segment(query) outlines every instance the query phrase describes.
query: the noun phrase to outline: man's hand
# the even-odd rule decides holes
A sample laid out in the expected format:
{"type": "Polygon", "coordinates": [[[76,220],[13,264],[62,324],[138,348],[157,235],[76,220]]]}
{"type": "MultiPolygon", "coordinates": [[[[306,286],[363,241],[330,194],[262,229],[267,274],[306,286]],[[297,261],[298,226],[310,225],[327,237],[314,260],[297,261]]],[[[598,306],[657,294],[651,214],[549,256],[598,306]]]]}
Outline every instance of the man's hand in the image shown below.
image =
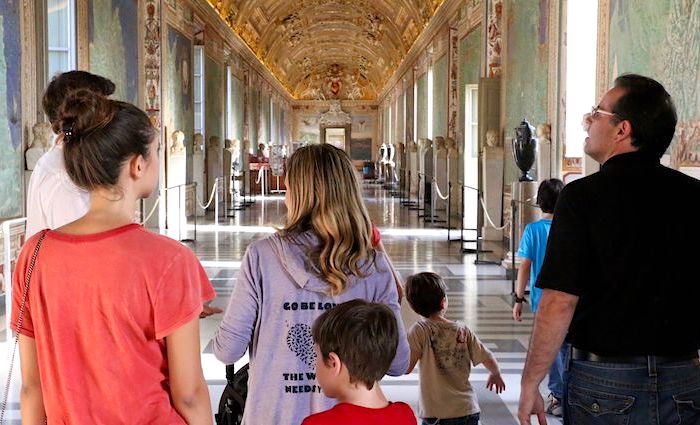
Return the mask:
{"type": "Polygon", "coordinates": [[[522,386],[518,410],[518,418],[521,425],[531,425],[531,415],[533,414],[537,415],[539,425],[546,425],[547,423],[544,407],[544,401],[539,391],[538,387],[535,385],[531,387],[522,386]]]}
{"type": "Polygon", "coordinates": [[[522,321],[522,303],[514,303],[512,312],[514,320],[520,322],[522,321]]]}
{"type": "Polygon", "coordinates": [[[502,393],[505,389],[505,384],[500,374],[496,374],[490,373],[486,385],[487,389],[491,391],[495,389],[497,394],[502,393]]]}
{"type": "Polygon", "coordinates": [[[209,306],[209,303],[204,303],[203,306],[202,311],[199,316],[201,318],[205,318],[210,316],[214,314],[222,313],[223,311],[224,310],[218,307],[213,307],[209,306]]]}

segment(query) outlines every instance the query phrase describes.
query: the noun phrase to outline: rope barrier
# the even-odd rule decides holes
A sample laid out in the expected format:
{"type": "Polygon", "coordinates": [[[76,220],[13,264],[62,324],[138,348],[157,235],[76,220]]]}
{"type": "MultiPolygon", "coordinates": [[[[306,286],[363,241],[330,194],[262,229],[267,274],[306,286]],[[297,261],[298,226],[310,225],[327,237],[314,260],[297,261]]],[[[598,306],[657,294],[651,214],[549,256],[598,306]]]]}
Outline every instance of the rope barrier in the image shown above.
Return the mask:
{"type": "Polygon", "coordinates": [[[206,210],[211,204],[214,198],[215,194],[218,189],[219,180],[217,178],[214,183],[210,197],[206,205],[203,205],[197,195],[195,198],[196,198],[197,203],[201,209],[206,210]]]}
{"type": "Polygon", "coordinates": [[[510,223],[510,220],[506,220],[503,226],[499,227],[495,225],[493,221],[489,215],[486,207],[485,202],[482,196],[479,196],[479,198],[482,208],[484,212],[484,216],[490,226],[491,227],[496,230],[502,230],[506,228],[510,223]]]}
{"type": "Polygon", "coordinates": [[[147,222],[148,222],[155,212],[159,204],[161,198],[162,197],[158,196],[151,210],[147,215],[145,219],[143,220],[141,224],[143,225],[147,222]]]}
{"type": "Polygon", "coordinates": [[[438,197],[439,197],[443,200],[447,200],[450,196],[451,195],[449,192],[447,196],[442,195],[442,192],[441,192],[437,183],[434,179],[433,181],[433,184],[436,190],[438,197]]]}

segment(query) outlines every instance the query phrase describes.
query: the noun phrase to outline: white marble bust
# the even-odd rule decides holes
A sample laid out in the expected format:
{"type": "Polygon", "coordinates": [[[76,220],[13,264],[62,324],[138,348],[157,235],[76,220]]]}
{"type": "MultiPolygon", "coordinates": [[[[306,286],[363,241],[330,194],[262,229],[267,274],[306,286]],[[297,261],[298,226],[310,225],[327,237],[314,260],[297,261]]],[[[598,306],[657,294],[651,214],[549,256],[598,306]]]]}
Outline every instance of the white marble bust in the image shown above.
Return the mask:
{"type": "Polygon", "coordinates": [[[203,134],[199,133],[194,134],[193,144],[193,148],[194,154],[202,154],[204,150],[204,138],[203,134]]]}
{"type": "Polygon", "coordinates": [[[29,146],[29,147],[25,153],[26,166],[28,170],[33,170],[40,157],[50,149],[54,138],[51,125],[45,122],[41,122],[36,124],[32,127],[33,137],[29,146]]]}
{"type": "Polygon", "coordinates": [[[445,144],[446,148],[448,151],[448,155],[455,155],[460,153],[460,147],[457,143],[455,139],[451,137],[447,137],[445,140],[445,144]]]}
{"type": "Polygon", "coordinates": [[[179,130],[173,132],[171,137],[172,141],[170,149],[170,155],[184,155],[185,151],[184,140],[185,136],[183,132],[179,130]]]}

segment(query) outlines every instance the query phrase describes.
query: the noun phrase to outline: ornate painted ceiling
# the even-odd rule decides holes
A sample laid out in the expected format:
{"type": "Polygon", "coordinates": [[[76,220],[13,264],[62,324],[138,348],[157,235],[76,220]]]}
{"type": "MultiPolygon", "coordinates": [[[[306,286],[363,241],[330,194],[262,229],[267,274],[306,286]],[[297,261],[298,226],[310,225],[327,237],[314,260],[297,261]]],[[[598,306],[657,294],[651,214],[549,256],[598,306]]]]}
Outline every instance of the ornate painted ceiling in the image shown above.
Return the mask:
{"type": "Polygon", "coordinates": [[[296,99],[341,99],[374,100],[435,12],[444,0],[208,0],[224,20],[241,38],[296,99]]]}

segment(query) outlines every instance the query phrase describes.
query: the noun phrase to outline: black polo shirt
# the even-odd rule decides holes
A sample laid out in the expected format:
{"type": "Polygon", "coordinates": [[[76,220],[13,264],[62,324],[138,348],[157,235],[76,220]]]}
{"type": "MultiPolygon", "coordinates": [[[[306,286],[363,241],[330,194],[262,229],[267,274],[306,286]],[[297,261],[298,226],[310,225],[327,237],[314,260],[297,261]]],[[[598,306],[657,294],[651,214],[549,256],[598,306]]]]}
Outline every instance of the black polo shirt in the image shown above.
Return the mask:
{"type": "Polygon", "coordinates": [[[566,340],[575,347],[601,355],[617,356],[630,355],[678,355],[698,350],[700,344],[700,181],[661,165],[658,160],[639,152],[616,155],[608,160],[599,172],[568,184],[561,193],[556,206],[543,266],[536,285],[576,295],[579,299],[566,340]]]}

